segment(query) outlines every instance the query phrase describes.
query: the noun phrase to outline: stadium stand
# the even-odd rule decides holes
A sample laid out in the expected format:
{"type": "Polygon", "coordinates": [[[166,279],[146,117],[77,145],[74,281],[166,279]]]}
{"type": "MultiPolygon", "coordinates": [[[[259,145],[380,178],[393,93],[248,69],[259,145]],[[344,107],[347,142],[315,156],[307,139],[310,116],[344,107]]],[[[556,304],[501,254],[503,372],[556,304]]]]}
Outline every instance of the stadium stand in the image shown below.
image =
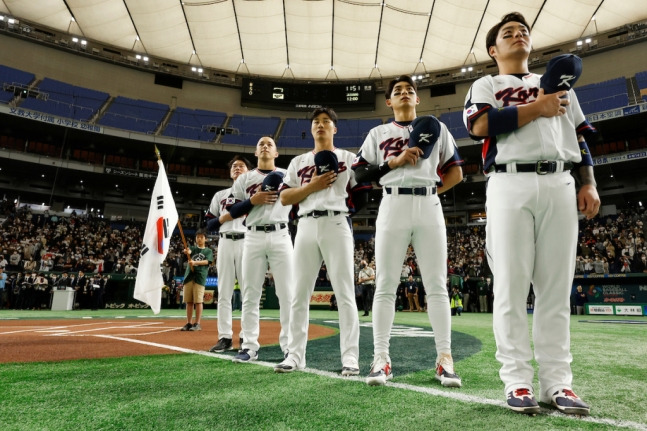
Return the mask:
{"type": "Polygon", "coordinates": [[[216,136],[216,131],[210,129],[214,127],[218,128],[223,126],[227,117],[226,113],[201,110],[195,110],[186,108],[178,107],[172,114],[170,119],[162,134],[164,136],[192,140],[204,141],[208,142],[214,140],[216,136]]]}
{"type": "Polygon", "coordinates": [[[307,119],[297,119],[287,118],[284,123],[282,130],[277,142],[277,146],[283,148],[308,148],[312,147],[312,137],[310,132],[311,122],[307,119]]]}
{"type": "MultiPolygon", "coordinates": [[[[339,119],[337,126],[338,130],[334,140],[336,146],[340,148],[359,148],[368,133],[372,128],[382,124],[381,119],[339,119]]],[[[278,147],[297,148],[311,148],[313,144],[311,132],[311,122],[307,119],[286,119],[277,143],[278,147]]]]}
{"type": "Polygon", "coordinates": [[[647,71],[643,71],[643,72],[636,73],[635,77],[639,88],[642,99],[643,102],[647,102],[647,71]]]}
{"type": "Polygon", "coordinates": [[[445,124],[454,138],[455,140],[459,139],[470,138],[463,122],[463,111],[456,111],[440,114],[439,120],[445,124]]]}
{"type": "Polygon", "coordinates": [[[613,109],[628,106],[629,102],[625,76],[618,78],[598,83],[591,84],[575,88],[578,100],[584,114],[589,114],[613,109]]]}
{"type": "Polygon", "coordinates": [[[225,144],[244,145],[255,146],[260,138],[267,135],[274,136],[276,135],[280,122],[279,117],[261,117],[234,115],[231,119],[228,125],[228,129],[232,129],[233,133],[224,135],[221,142],[225,144]]]}
{"type": "Polygon", "coordinates": [[[337,134],[334,140],[336,146],[342,148],[360,148],[369,131],[374,127],[375,127],[383,123],[378,119],[339,119],[337,126],[337,134]]]}
{"type": "Polygon", "coordinates": [[[0,103],[9,103],[15,96],[14,89],[8,87],[17,85],[20,86],[27,87],[34,81],[35,75],[27,72],[2,65],[0,65],[0,83],[2,83],[2,91],[0,94],[0,103]]]}
{"type": "Polygon", "coordinates": [[[110,97],[107,93],[80,87],[51,79],[45,78],[36,88],[43,97],[39,97],[35,98],[31,97],[26,98],[20,107],[54,115],[61,117],[84,121],[88,121],[110,97]]]}
{"type": "Polygon", "coordinates": [[[124,97],[118,96],[108,108],[98,123],[104,126],[112,127],[144,133],[154,133],[159,126],[161,121],[169,110],[167,105],[141,100],[137,100],[124,97]]]}

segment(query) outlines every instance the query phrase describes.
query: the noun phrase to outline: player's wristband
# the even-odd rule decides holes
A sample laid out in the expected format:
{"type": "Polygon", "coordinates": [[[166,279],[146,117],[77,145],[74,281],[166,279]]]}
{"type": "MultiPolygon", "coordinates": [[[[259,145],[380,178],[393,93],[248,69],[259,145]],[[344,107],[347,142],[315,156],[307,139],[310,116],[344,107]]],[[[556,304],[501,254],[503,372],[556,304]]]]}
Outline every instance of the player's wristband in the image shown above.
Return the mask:
{"type": "Polygon", "coordinates": [[[388,161],[385,161],[378,165],[378,172],[380,173],[380,177],[381,177],[392,170],[392,169],[389,165],[388,161]]]}
{"type": "Polygon", "coordinates": [[[593,166],[593,163],[592,156],[589,149],[588,145],[586,141],[580,141],[582,142],[578,142],[580,150],[580,152],[582,156],[582,160],[579,164],[580,166],[584,165],[589,166],[593,166]]]}
{"type": "Polygon", "coordinates": [[[487,111],[488,119],[488,136],[495,136],[512,132],[518,128],[518,110],[516,106],[510,106],[502,108],[492,108],[487,111]]]}
{"type": "Polygon", "coordinates": [[[249,213],[253,207],[253,204],[251,203],[251,199],[247,199],[247,200],[235,203],[228,210],[230,214],[234,219],[249,213]]]}
{"type": "Polygon", "coordinates": [[[359,166],[355,170],[356,181],[359,183],[369,183],[373,181],[379,182],[380,178],[393,169],[388,166],[388,160],[378,165],[373,165],[367,164],[359,166]]]}
{"type": "Polygon", "coordinates": [[[221,224],[218,217],[214,217],[214,218],[208,220],[206,223],[207,230],[212,232],[214,231],[218,232],[221,225],[221,224]]]}

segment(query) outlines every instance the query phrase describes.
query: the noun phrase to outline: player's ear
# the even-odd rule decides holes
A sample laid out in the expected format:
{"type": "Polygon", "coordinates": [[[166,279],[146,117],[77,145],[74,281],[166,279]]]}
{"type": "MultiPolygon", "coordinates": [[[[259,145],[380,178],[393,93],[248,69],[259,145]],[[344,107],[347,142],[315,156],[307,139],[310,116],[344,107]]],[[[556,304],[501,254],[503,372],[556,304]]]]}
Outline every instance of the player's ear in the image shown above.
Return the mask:
{"type": "Polygon", "coordinates": [[[488,48],[489,55],[496,60],[496,46],[494,45],[488,48]]]}
{"type": "Polygon", "coordinates": [[[386,105],[391,108],[392,106],[391,99],[389,98],[390,99],[386,99],[386,105]]]}

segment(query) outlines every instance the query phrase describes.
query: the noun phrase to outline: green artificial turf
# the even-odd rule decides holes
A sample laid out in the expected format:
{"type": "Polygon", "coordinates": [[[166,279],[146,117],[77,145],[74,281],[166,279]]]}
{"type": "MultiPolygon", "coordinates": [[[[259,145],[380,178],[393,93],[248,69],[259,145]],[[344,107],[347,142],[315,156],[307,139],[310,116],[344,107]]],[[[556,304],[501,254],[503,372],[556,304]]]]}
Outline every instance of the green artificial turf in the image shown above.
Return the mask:
{"type": "MultiPolygon", "coordinates": [[[[589,419],[567,417],[547,408],[535,417],[516,414],[503,407],[503,388],[499,379],[490,314],[465,314],[453,318],[453,346],[456,370],[464,381],[461,389],[443,388],[433,377],[433,338],[400,338],[391,341],[395,384],[384,387],[369,387],[363,381],[372,358],[371,318],[361,317],[360,379],[338,378],[339,362],[338,335],[309,342],[307,367],[323,371],[319,374],[303,372],[276,375],[271,368],[260,364],[235,364],[222,358],[191,354],[159,355],[122,358],[0,365],[0,429],[5,430],[356,430],[550,429],[567,428],[571,430],[630,429],[647,429],[647,325],[625,325],[602,323],[584,323],[579,320],[628,319],[623,317],[571,316],[574,390],[593,407],[589,419]],[[420,359],[416,361],[406,360],[409,355],[420,359]]],[[[8,310],[0,312],[0,318],[77,318],[81,312],[21,312],[8,310]]],[[[423,313],[396,313],[396,324],[429,330],[427,316],[423,313]]],[[[97,318],[153,316],[148,310],[103,310],[82,313],[97,318]]],[[[312,322],[335,327],[336,313],[314,310],[311,314],[312,322]]],[[[261,348],[260,361],[277,362],[278,347],[261,348]]],[[[182,310],[163,310],[162,316],[183,318],[182,310]]],[[[278,310],[263,310],[264,317],[278,317],[278,310]]],[[[632,318],[644,322],[645,317],[632,318]]]]}

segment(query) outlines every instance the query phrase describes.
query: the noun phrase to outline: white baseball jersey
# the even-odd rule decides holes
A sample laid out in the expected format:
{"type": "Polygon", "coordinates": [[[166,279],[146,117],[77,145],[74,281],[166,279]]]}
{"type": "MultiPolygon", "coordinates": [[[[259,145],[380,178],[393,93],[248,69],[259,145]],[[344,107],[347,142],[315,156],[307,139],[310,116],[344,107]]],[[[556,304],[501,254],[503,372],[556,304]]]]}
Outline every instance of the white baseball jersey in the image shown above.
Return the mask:
{"type": "MultiPolygon", "coordinates": [[[[493,329],[497,347],[496,358],[502,365],[499,374],[507,393],[520,384],[532,387],[535,373],[530,360],[533,356],[539,365],[540,401],[549,402],[554,391],[571,386],[572,378],[569,338],[570,311],[569,298],[575,259],[578,227],[575,182],[569,171],[540,175],[534,172],[496,172],[488,172],[486,245],[488,261],[493,272],[493,329]],[[530,341],[526,302],[531,283],[535,294],[535,303],[532,332],[534,352],[530,341]]],[[[519,163],[551,160],[584,163],[577,134],[592,128],[586,121],[573,90],[569,90],[565,115],[538,118],[510,132],[484,138],[483,153],[484,171],[489,171],[493,164],[519,163]]],[[[529,74],[488,76],[475,81],[465,99],[464,122],[470,131],[474,121],[489,110],[535,102],[539,92],[540,75],[529,74]]]]}
{"type": "MultiPolygon", "coordinates": [[[[281,223],[287,223],[289,220],[289,214],[291,207],[282,205],[278,199],[274,205],[255,205],[245,219],[245,226],[251,226],[281,223]]],[[[235,201],[243,201],[250,198],[256,193],[261,190],[262,183],[268,173],[264,173],[258,169],[254,169],[241,175],[233,185],[232,192],[235,201]]],[[[286,173],[286,170],[281,168],[274,168],[278,172],[286,173]]]]}
{"type": "MultiPolygon", "coordinates": [[[[430,186],[442,182],[437,169],[442,173],[446,172],[451,166],[462,164],[453,136],[448,131],[446,126],[441,122],[441,133],[428,159],[419,158],[416,166],[408,165],[402,168],[393,169],[380,178],[380,184],[384,186],[401,187],[417,187],[430,186]]],[[[408,122],[403,124],[393,121],[393,122],[375,127],[370,131],[358,153],[357,157],[353,164],[354,168],[363,164],[377,165],[396,157],[409,147],[410,126],[408,122]]]]}
{"type": "MultiPolygon", "coordinates": [[[[233,187],[222,190],[215,193],[210,204],[207,217],[211,219],[210,215],[216,218],[228,213],[226,207],[233,203],[232,195],[233,187]]],[[[244,219],[241,218],[223,223],[220,227],[219,232],[222,233],[244,233],[246,229],[243,224],[244,219]]]]}
{"type": "MultiPolygon", "coordinates": [[[[517,162],[532,162],[546,160],[571,161],[578,164],[582,159],[577,135],[588,129],[592,130],[580,108],[575,92],[571,89],[568,93],[570,104],[566,106],[566,114],[549,118],[540,117],[523,127],[506,134],[484,138],[482,153],[485,173],[494,163],[503,164],[517,162]]],[[[468,131],[471,131],[471,124],[490,109],[527,104],[536,100],[539,90],[541,76],[533,73],[521,75],[503,75],[482,77],[473,83],[466,97],[463,118],[468,131]]]]}
{"type": "MultiPolygon", "coordinates": [[[[298,215],[302,216],[315,210],[322,210],[339,211],[346,214],[352,211],[351,191],[363,187],[356,182],[354,172],[350,169],[355,157],[354,153],[335,147],[334,152],[338,159],[338,177],[331,187],[312,193],[299,203],[298,215]]],[[[295,157],[290,164],[283,182],[282,189],[289,187],[293,188],[300,187],[310,182],[316,168],[314,160],[315,152],[311,151],[295,157]]]]}
{"type": "MultiPolygon", "coordinates": [[[[312,193],[299,203],[299,216],[305,215],[312,211],[339,211],[341,214],[318,217],[308,217],[300,218],[294,246],[294,275],[295,287],[292,298],[288,349],[289,355],[286,361],[290,361],[302,368],[306,363],[306,349],[308,334],[310,301],[321,264],[325,261],[338,305],[340,332],[340,349],[343,366],[358,367],[359,353],[359,322],[354,292],[353,256],[354,248],[353,234],[347,214],[353,210],[351,191],[357,191],[367,186],[356,182],[354,173],[350,168],[356,154],[335,147],[334,151],[338,159],[338,176],[332,187],[312,193]]],[[[309,183],[315,171],[314,150],[292,159],[282,189],[299,187],[309,183]]]]}
{"type": "MultiPolygon", "coordinates": [[[[399,194],[384,194],[381,202],[376,223],[375,251],[376,267],[376,289],[373,300],[373,333],[375,354],[388,353],[390,348],[390,337],[395,315],[396,290],[400,282],[401,266],[409,244],[413,244],[419,264],[424,285],[427,293],[428,317],[434,331],[437,355],[451,354],[451,324],[449,302],[446,288],[447,258],[446,231],[441,203],[437,194],[419,196],[399,194]]],[[[441,175],[453,167],[463,165],[453,137],[442,122],[441,131],[428,159],[419,158],[415,167],[409,164],[393,169],[379,179],[382,186],[407,188],[432,186],[442,182],[441,175]]],[[[394,122],[372,128],[359,151],[353,169],[367,164],[378,165],[396,157],[409,147],[410,122],[394,122]]]]}
{"type": "MultiPolygon", "coordinates": [[[[270,232],[250,230],[245,235],[242,263],[244,278],[241,324],[243,343],[240,349],[249,349],[257,352],[260,347],[258,340],[260,332],[259,311],[264,279],[269,263],[275,280],[275,292],[279,300],[279,316],[281,327],[279,335],[279,343],[283,353],[287,352],[288,334],[290,315],[291,291],[293,287],[292,244],[287,226],[270,232]]],[[[254,205],[245,218],[246,227],[288,223],[291,206],[284,206],[278,200],[273,204],[254,205]]],[[[271,172],[263,172],[257,168],[241,175],[235,182],[232,193],[235,201],[244,201],[260,191],[265,177],[271,172]]],[[[285,169],[275,167],[275,171],[285,173],[285,169]]]]}

